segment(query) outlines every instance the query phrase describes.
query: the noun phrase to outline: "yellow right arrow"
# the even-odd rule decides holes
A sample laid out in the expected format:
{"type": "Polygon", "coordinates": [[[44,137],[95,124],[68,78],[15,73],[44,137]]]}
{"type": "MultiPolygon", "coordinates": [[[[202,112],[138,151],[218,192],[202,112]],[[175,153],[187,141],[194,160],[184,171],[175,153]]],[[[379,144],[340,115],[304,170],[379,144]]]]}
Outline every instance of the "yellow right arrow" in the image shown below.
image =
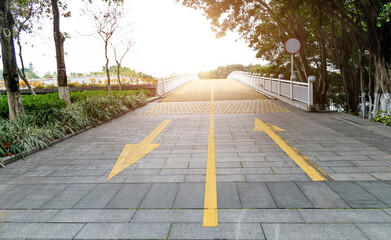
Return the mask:
{"type": "Polygon", "coordinates": [[[256,119],[254,126],[254,131],[265,131],[272,140],[289,156],[302,168],[313,181],[329,181],[333,179],[326,174],[326,173],[299,151],[277,133],[277,131],[285,131],[285,130],[264,122],[260,119],[256,119]]]}

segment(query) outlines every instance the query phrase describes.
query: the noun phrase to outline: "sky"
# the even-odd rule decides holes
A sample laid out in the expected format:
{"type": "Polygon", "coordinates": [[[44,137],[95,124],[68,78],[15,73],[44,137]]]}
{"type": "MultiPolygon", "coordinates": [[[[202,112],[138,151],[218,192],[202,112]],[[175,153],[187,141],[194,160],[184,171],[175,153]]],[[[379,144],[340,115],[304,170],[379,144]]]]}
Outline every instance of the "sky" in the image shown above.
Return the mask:
{"type": "MultiPolygon", "coordinates": [[[[228,33],[225,37],[217,39],[211,29],[210,23],[203,15],[201,11],[185,7],[173,0],[134,0],[125,2],[125,16],[121,21],[121,27],[113,36],[113,43],[119,47],[121,40],[132,38],[135,42],[121,65],[159,77],[164,77],[172,74],[193,73],[214,69],[220,66],[239,63],[244,65],[253,64],[266,64],[261,60],[255,58],[256,53],[241,39],[237,33],[228,33]]],[[[69,34],[70,38],[65,41],[64,49],[66,53],[65,58],[68,73],[87,73],[93,71],[100,71],[105,63],[103,40],[96,33],[95,26],[91,16],[82,11],[82,9],[92,8],[96,9],[103,4],[96,0],[93,4],[89,4],[84,1],[67,1],[68,8],[72,14],[72,18],[61,18],[61,31],[69,34]]],[[[55,49],[52,34],[52,23],[47,19],[42,26],[43,30],[35,32],[34,38],[27,34],[22,35],[23,49],[24,61],[26,66],[32,61],[35,71],[41,76],[48,72],[56,71],[55,49]]],[[[112,49],[109,49],[110,65],[115,65],[112,49]]]]}

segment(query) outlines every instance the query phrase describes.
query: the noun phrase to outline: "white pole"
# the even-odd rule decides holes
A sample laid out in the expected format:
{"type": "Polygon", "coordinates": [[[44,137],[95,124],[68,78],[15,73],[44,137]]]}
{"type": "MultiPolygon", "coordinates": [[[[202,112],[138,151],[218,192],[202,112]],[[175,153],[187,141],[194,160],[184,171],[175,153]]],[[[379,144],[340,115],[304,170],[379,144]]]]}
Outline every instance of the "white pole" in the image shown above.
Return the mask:
{"type": "Polygon", "coordinates": [[[291,79],[290,84],[290,97],[292,101],[293,99],[293,83],[294,67],[294,54],[291,54],[291,76],[290,81],[291,79]]]}

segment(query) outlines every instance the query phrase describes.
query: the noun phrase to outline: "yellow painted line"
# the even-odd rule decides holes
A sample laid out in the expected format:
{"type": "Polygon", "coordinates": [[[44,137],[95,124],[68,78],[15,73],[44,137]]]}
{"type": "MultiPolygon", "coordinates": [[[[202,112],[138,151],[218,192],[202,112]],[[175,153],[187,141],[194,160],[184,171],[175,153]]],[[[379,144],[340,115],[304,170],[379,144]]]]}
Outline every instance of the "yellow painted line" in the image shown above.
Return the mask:
{"type": "Polygon", "coordinates": [[[167,126],[172,120],[165,120],[147,136],[144,140],[137,144],[126,144],[115,164],[110,173],[106,181],[110,180],[112,178],[130,166],[161,145],[160,143],[151,143],[167,126]]]}
{"type": "Polygon", "coordinates": [[[289,156],[302,168],[313,181],[329,181],[334,179],[329,176],[320,168],[294,147],[277,133],[277,131],[285,131],[282,129],[277,127],[270,124],[266,123],[259,119],[255,119],[254,131],[265,131],[272,140],[289,156]]]}
{"type": "Polygon", "coordinates": [[[214,124],[214,82],[212,82],[210,117],[208,148],[207,165],[206,174],[205,195],[204,208],[203,227],[218,227],[217,202],[216,165],[215,154],[215,140],[214,131],[215,133],[214,124]]]}

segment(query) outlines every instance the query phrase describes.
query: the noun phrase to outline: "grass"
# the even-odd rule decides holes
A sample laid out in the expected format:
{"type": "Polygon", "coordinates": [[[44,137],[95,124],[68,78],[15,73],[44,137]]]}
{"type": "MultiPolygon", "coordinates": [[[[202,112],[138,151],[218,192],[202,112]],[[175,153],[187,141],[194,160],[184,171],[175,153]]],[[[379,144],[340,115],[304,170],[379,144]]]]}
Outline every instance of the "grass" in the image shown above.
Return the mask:
{"type": "Polygon", "coordinates": [[[8,113],[8,104],[6,101],[6,96],[2,96],[0,103],[1,108],[0,129],[0,157],[11,156],[18,154],[30,153],[37,149],[43,149],[51,145],[55,140],[60,139],[71,133],[73,134],[89,126],[97,126],[100,122],[108,121],[116,117],[122,113],[146,104],[146,96],[144,91],[140,90],[128,90],[124,91],[115,91],[110,95],[105,91],[97,91],[71,92],[72,105],[66,106],[63,100],[58,99],[58,94],[56,93],[34,96],[22,96],[22,100],[27,114],[22,115],[15,120],[11,121],[2,115],[8,113]],[[4,108],[4,104],[7,108],[5,112],[4,108]]]}

